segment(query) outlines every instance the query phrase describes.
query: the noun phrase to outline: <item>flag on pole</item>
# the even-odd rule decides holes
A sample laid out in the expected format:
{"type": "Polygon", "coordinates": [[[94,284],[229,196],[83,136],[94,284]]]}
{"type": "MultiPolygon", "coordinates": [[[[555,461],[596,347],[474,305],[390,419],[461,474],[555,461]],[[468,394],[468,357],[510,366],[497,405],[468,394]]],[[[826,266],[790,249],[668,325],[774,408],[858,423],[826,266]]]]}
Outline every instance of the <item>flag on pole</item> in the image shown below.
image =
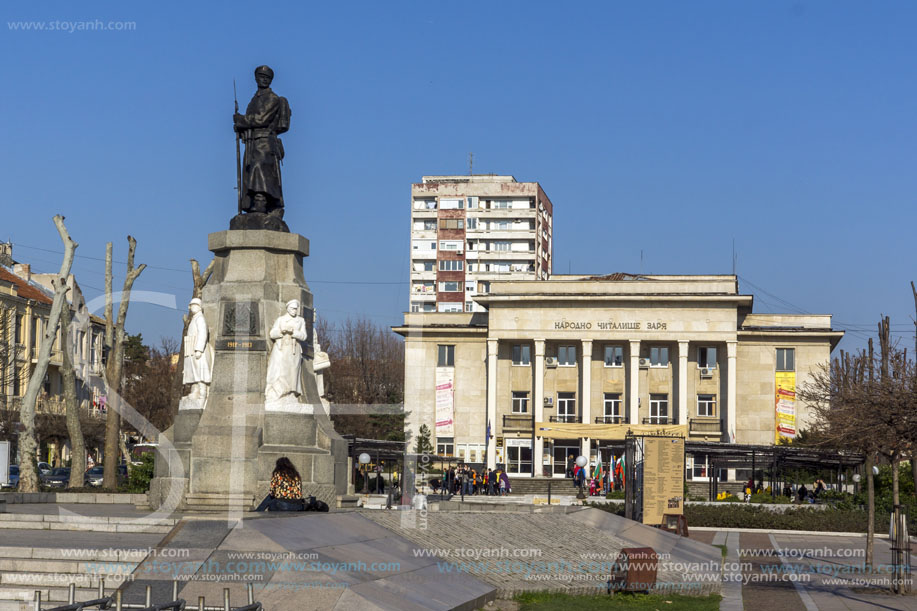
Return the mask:
{"type": "Polygon", "coordinates": [[[593,474],[593,478],[596,478],[597,486],[600,487],[602,486],[602,476],[603,478],[602,469],[602,465],[600,455],[599,458],[596,462],[595,467],[593,474]]]}

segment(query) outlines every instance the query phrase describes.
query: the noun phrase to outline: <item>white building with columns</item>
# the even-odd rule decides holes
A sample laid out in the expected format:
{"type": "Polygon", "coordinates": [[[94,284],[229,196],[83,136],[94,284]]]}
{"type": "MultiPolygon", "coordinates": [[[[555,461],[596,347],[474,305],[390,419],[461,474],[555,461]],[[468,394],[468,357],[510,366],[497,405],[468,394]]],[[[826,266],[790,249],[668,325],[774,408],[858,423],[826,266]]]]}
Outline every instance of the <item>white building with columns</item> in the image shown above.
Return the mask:
{"type": "MultiPolygon", "coordinates": [[[[625,433],[669,429],[690,440],[737,444],[772,444],[807,427],[809,407],[795,398],[795,388],[827,361],[844,332],[831,329],[831,315],[754,314],[753,296],[739,294],[736,276],[676,276],[612,274],[606,277],[553,275],[550,280],[491,282],[489,293],[473,298],[487,311],[466,313],[405,313],[404,324],[393,330],[405,337],[405,403],[407,439],[414,440],[422,424],[428,425],[437,454],[470,464],[504,467],[512,477],[564,477],[571,456],[582,454],[593,460],[619,456],[625,433]]],[[[708,478],[706,455],[688,456],[688,478],[708,478]]]]}

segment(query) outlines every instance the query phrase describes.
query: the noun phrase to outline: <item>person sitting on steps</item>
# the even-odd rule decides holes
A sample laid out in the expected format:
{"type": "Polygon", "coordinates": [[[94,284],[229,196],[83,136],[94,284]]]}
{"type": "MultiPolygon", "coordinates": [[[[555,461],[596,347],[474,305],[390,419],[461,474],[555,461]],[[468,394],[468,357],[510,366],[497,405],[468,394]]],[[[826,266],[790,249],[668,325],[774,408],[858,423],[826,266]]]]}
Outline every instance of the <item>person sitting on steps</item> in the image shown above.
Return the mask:
{"type": "Polygon", "coordinates": [[[300,475],[288,457],[281,457],[276,460],[276,465],[271,477],[270,492],[261,503],[255,511],[261,512],[266,510],[273,511],[302,511],[304,507],[302,492],[302,484],[300,475]]]}

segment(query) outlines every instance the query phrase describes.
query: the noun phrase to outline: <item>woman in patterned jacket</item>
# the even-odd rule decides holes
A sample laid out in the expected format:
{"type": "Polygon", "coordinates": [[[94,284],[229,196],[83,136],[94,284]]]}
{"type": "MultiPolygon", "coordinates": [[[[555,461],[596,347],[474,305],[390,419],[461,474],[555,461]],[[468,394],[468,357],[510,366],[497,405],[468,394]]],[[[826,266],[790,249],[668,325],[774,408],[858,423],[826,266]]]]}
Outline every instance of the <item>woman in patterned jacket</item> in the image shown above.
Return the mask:
{"type": "Polygon", "coordinates": [[[303,511],[302,483],[300,475],[290,460],[286,457],[282,457],[277,460],[271,479],[270,492],[255,511],[303,511]]]}

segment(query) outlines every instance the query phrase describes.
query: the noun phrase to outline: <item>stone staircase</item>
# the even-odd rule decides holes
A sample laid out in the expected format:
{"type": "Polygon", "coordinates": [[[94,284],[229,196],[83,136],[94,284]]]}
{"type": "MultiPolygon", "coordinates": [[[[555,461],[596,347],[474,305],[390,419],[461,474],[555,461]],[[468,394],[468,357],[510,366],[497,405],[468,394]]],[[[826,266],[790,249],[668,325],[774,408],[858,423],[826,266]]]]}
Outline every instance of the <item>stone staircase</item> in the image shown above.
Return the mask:
{"type": "Polygon", "coordinates": [[[35,547],[14,547],[0,546],[0,611],[22,611],[34,609],[35,591],[40,592],[42,602],[54,607],[69,603],[70,584],[74,584],[74,601],[83,601],[98,598],[104,585],[105,594],[109,594],[128,578],[147,553],[145,549],[90,549],[35,547]]]}
{"type": "Polygon", "coordinates": [[[510,478],[510,483],[513,496],[524,494],[548,495],[548,485],[550,484],[552,495],[563,495],[576,494],[577,490],[572,479],[566,478],[562,479],[544,478],[510,478]]]}
{"type": "Polygon", "coordinates": [[[167,534],[179,520],[173,519],[134,518],[56,514],[39,514],[5,513],[0,515],[0,543],[2,543],[2,529],[29,530],[45,530],[84,531],[114,533],[152,533],[167,534]]]}
{"type": "Polygon", "coordinates": [[[99,598],[102,587],[109,595],[127,578],[147,555],[152,541],[158,541],[173,529],[178,519],[156,520],[149,518],[47,514],[9,513],[0,515],[0,611],[33,611],[36,591],[40,592],[43,609],[68,604],[72,583],[74,601],[84,601],[99,598]]]}

